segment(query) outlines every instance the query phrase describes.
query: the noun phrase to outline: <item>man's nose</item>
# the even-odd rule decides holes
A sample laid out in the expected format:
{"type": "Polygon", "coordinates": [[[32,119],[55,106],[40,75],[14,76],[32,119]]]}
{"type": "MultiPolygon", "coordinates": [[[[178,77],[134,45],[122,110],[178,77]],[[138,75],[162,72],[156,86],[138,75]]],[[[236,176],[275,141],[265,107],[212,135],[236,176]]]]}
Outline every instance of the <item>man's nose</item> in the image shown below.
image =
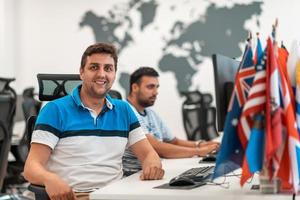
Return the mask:
{"type": "Polygon", "coordinates": [[[153,94],[156,95],[158,94],[158,88],[156,88],[153,90],[153,94]]]}
{"type": "Polygon", "coordinates": [[[99,67],[99,69],[97,71],[97,76],[104,77],[105,75],[105,71],[103,67],[99,67]]]}

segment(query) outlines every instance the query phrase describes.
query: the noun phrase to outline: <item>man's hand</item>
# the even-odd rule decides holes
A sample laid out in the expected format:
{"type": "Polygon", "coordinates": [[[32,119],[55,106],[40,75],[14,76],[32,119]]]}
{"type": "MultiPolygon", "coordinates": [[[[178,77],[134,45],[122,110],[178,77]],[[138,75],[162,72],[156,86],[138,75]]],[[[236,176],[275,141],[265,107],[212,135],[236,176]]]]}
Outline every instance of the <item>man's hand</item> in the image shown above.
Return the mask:
{"type": "Polygon", "coordinates": [[[164,174],[164,170],[162,169],[162,165],[159,156],[148,141],[147,139],[144,139],[137,142],[130,147],[133,152],[137,157],[142,164],[143,171],[140,177],[141,180],[157,180],[162,179],[162,178],[164,174]]]}
{"type": "Polygon", "coordinates": [[[215,141],[204,141],[200,143],[199,147],[209,145],[213,145],[214,144],[220,146],[220,143],[215,141]]]}
{"type": "Polygon", "coordinates": [[[71,187],[63,180],[58,176],[56,175],[51,175],[53,176],[49,177],[45,183],[45,188],[47,193],[51,200],[76,200],[76,197],[71,187]]]}
{"type": "Polygon", "coordinates": [[[219,143],[211,143],[213,144],[209,144],[201,145],[198,149],[198,156],[206,156],[208,154],[218,151],[219,147],[219,143]]]}
{"type": "Polygon", "coordinates": [[[157,165],[158,164],[144,164],[144,166],[141,176],[140,174],[140,179],[143,180],[159,180],[163,178],[164,174],[164,170],[162,169],[161,164],[157,165]]]}

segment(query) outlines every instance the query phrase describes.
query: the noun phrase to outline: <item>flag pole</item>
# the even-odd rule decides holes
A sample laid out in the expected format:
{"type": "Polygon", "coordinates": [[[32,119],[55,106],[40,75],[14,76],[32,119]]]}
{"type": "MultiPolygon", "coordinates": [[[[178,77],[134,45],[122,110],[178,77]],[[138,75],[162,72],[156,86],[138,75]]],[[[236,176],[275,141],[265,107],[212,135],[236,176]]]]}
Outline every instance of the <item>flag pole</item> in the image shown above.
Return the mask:
{"type": "Polygon", "coordinates": [[[278,17],[277,19],[276,17],[275,22],[272,26],[272,32],[273,44],[277,43],[276,42],[277,35],[278,21],[278,17]]]}

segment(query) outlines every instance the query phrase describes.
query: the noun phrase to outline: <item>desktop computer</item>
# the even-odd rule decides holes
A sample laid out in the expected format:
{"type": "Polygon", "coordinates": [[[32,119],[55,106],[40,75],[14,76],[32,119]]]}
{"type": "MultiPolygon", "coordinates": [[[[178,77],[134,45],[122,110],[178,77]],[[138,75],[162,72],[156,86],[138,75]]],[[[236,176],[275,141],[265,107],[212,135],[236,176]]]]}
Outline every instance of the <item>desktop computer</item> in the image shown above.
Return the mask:
{"type": "Polygon", "coordinates": [[[240,64],[240,62],[232,58],[219,54],[213,54],[212,57],[214,71],[215,87],[216,106],[217,116],[217,128],[218,132],[222,132],[223,130],[227,111],[234,85],[235,76],[240,64]]]}

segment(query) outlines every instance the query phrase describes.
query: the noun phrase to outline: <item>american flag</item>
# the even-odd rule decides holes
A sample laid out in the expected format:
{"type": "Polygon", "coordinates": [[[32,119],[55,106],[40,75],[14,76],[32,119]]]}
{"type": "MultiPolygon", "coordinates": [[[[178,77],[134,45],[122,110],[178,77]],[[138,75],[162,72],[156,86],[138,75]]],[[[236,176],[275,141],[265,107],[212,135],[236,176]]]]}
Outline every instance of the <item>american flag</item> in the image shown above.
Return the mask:
{"type": "MultiPolygon", "coordinates": [[[[265,109],[266,95],[265,91],[266,87],[266,77],[265,62],[266,58],[263,53],[260,42],[258,37],[258,43],[257,41],[258,46],[256,52],[256,72],[252,86],[249,92],[248,98],[243,108],[242,114],[238,124],[238,134],[241,141],[242,141],[243,149],[248,151],[248,156],[251,151],[253,152],[252,158],[255,154],[255,157],[262,158],[256,150],[254,154],[254,145],[256,145],[257,149],[260,147],[260,142],[256,141],[262,141],[260,136],[259,138],[256,134],[260,134],[261,129],[256,128],[258,127],[253,127],[254,119],[256,117],[257,124],[260,119],[261,121],[263,117],[261,116],[265,109]],[[252,141],[251,148],[248,149],[248,142],[251,138],[252,141]],[[254,130],[254,135],[251,134],[254,130]],[[255,128],[255,130],[251,129],[255,128]]],[[[246,153],[244,158],[242,170],[241,185],[243,185],[252,175],[253,171],[250,170],[248,165],[254,165],[253,161],[249,162],[250,160],[246,153]]]]}

